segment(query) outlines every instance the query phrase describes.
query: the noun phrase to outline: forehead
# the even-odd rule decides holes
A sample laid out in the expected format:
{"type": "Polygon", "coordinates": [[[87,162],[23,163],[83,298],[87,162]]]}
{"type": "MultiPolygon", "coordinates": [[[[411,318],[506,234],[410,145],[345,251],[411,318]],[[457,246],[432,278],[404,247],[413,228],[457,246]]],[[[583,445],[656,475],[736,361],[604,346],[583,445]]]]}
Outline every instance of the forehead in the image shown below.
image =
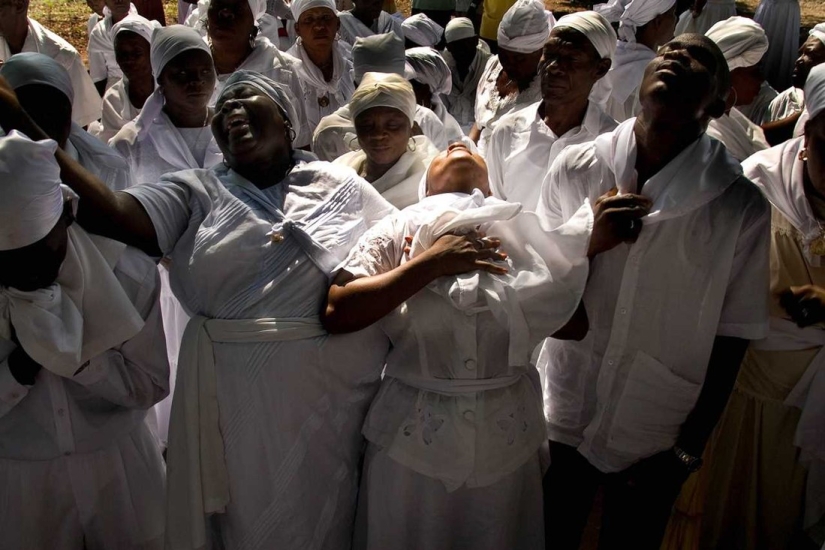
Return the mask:
{"type": "Polygon", "coordinates": [[[405,122],[409,122],[406,115],[401,111],[393,107],[381,106],[375,106],[377,107],[372,107],[358,114],[354,121],[356,124],[378,120],[401,120],[405,122]]]}
{"type": "Polygon", "coordinates": [[[825,43],[813,36],[809,36],[807,40],[803,44],[802,49],[810,53],[825,54],[825,43]]]}
{"type": "Polygon", "coordinates": [[[683,37],[678,37],[661,47],[659,54],[676,50],[682,50],[712,72],[716,72],[721,63],[726,63],[724,59],[711,42],[706,42],[699,37],[693,38],[683,35],[683,37]]]}
{"type": "Polygon", "coordinates": [[[300,22],[306,19],[311,18],[318,18],[326,16],[335,16],[335,12],[327,7],[314,7],[316,8],[311,8],[303,12],[300,16],[298,20],[300,22]]]}
{"type": "Polygon", "coordinates": [[[215,11],[221,9],[228,9],[243,10],[244,8],[251,13],[248,0],[210,0],[208,11],[215,11]]]}
{"type": "Polygon", "coordinates": [[[208,52],[198,49],[189,49],[177,55],[164,67],[164,71],[170,67],[179,68],[190,68],[191,65],[196,65],[200,66],[207,65],[212,65],[212,59],[208,52]]]}
{"type": "Polygon", "coordinates": [[[122,47],[137,47],[144,46],[149,49],[149,43],[143,36],[133,31],[127,30],[118,31],[114,41],[115,48],[122,47]]]}

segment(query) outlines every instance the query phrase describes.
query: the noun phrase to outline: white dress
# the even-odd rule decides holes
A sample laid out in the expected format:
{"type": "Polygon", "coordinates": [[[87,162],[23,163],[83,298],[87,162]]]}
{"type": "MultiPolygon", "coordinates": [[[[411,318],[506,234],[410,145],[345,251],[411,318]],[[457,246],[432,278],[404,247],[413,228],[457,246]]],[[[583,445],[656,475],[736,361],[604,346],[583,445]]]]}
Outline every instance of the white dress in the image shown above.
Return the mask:
{"type": "Polygon", "coordinates": [[[467,74],[463,81],[459,76],[455,60],[451,54],[446,49],[441,53],[451,71],[452,77],[452,87],[450,93],[443,98],[448,111],[457,121],[464,133],[468,134],[475,121],[475,104],[477,87],[491,54],[487,43],[480,39],[475,56],[467,74]]]}
{"type": "Polygon", "coordinates": [[[771,122],[783,119],[800,112],[804,111],[804,90],[799,88],[791,87],[782,92],[770,103],[766,122],[771,122]]]}
{"type": "Polygon", "coordinates": [[[762,61],[763,71],[767,80],[776,90],[781,91],[791,86],[792,74],[800,43],[800,9],[799,0],[761,0],[754,15],[754,20],[764,28],[769,41],[769,48],[762,61]]]}
{"type": "MultiPolygon", "coordinates": [[[[641,192],[654,201],[637,241],[631,245],[620,245],[595,257],[583,299],[591,326],[587,337],[579,342],[546,339],[537,364],[542,377],[549,438],[574,447],[603,473],[623,471],[639,460],[674,447],[682,425],[699,397],[716,335],[755,340],[765,337],[768,329],[768,268],[770,207],[753,184],[742,176],[741,167],[717,141],[703,135],[646,182],[641,192]]],[[[558,157],[544,183],[538,215],[553,225],[566,221],[585,197],[593,201],[616,185],[620,193],[635,192],[637,175],[628,158],[635,158],[634,118],[589,143],[571,146],[558,157]]]]}
{"type": "Polygon", "coordinates": [[[506,114],[520,110],[540,100],[541,94],[540,78],[537,74],[526,89],[505,98],[500,97],[496,88],[496,82],[503,68],[497,55],[490,58],[478,83],[477,93],[475,103],[475,123],[482,132],[477,145],[481,156],[486,155],[486,148],[496,124],[506,114]]]}
{"type": "MultiPolygon", "coordinates": [[[[110,12],[97,23],[90,33],[87,52],[88,56],[89,72],[93,82],[106,81],[106,89],[108,89],[115,83],[121,79],[123,75],[119,65],[117,64],[115,56],[112,30],[114,26],[110,12]]],[[[131,3],[128,15],[137,15],[137,10],[131,3]]]]}
{"type": "MultiPolygon", "coordinates": [[[[168,393],[169,368],[162,344],[163,332],[158,298],[159,288],[155,263],[141,252],[111,240],[87,234],[73,225],[69,230],[69,251],[59,279],[65,301],[72,292],[61,281],[69,271],[80,270],[78,257],[90,258],[89,246],[95,247],[103,264],[85,264],[96,276],[110,268],[107,286],[113,280],[143,323],[136,333],[122,343],[93,356],[85,367],[72,377],[62,377],[43,367],[32,386],[20,385],[11,374],[6,360],[16,345],[0,337],[0,501],[0,548],[14,549],[82,550],[86,549],[161,550],[163,546],[165,494],[163,461],[158,445],[145,423],[146,410],[168,393]]],[[[94,275],[69,288],[82,288],[80,295],[100,304],[113,295],[103,291],[92,297],[88,286],[101,283],[94,275]]],[[[84,310],[85,329],[96,324],[84,310]]]]}
{"type": "Polygon", "coordinates": [[[106,91],[103,97],[103,109],[101,121],[90,126],[89,131],[104,143],[108,143],[127,123],[135,119],[140,113],[141,109],[133,106],[129,98],[128,89],[128,80],[124,77],[119,80],[106,91]]]}
{"type": "Polygon", "coordinates": [[[691,10],[684,11],[678,21],[675,29],[674,36],[678,36],[685,33],[706,34],[709,29],[716,23],[737,15],[735,0],[707,0],[707,3],[698,17],[693,17],[691,10]]]}
{"type": "MultiPolygon", "coordinates": [[[[24,52],[37,52],[53,58],[68,71],[71,81],[74,94],[72,109],[72,120],[82,127],[87,126],[100,118],[102,101],[100,96],[76,49],[65,40],[51,31],[47,29],[29,17],[28,22],[28,32],[22,50],[24,52]]],[[[4,61],[11,56],[11,51],[5,39],[0,35],[0,61],[4,61]]]]}
{"type": "Polygon", "coordinates": [[[761,125],[769,121],[770,106],[774,99],[779,95],[775,89],[767,82],[763,82],[756,98],[748,105],[741,105],[736,107],[740,112],[757,125],[761,125]]]}
{"type": "Polygon", "coordinates": [[[351,46],[355,44],[355,39],[360,37],[363,38],[379,34],[394,33],[403,39],[404,35],[402,27],[402,21],[392,16],[383,10],[370,28],[366,26],[349,11],[343,11],[339,13],[340,27],[339,32],[341,39],[350,44],[351,46]]]}
{"type": "MultiPolygon", "coordinates": [[[[378,179],[371,183],[380,194],[396,208],[404,208],[418,202],[419,186],[422,177],[428,169],[431,162],[440,153],[425,136],[415,136],[413,140],[415,149],[410,152],[409,148],[388,171],[378,179]]],[[[352,168],[359,173],[366,160],[366,155],[361,149],[345,154],[334,161],[335,164],[340,164],[352,168]]]]}
{"type": "Polygon", "coordinates": [[[512,202],[518,202],[528,211],[536,211],[541,191],[541,184],[556,157],[569,145],[591,141],[601,134],[612,131],[616,126],[616,122],[604,113],[597,104],[589,102],[582,124],[557,137],[544,122],[539,112],[543,102],[541,101],[502,118],[493,133],[488,146],[486,159],[488,168],[491,192],[495,197],[512,202]]]}
{"type": "Polygon", "coordinates": [[[646,66],[655,58],[656,53],[646,46],[633,42],[628,42],[619,40],[609,73],[594,85],[590,98],[601,105],[606,113],[620,123],[632,117],[636,117],[641,110],[641,105],[639,101],[639,90],[646,66]]]}
{"type": "Polygon", "coordinates": [[[303,107],[304,117],[303,131],[305,135],[312,136],[321,119],[331,114],[348,103],[355,89],[354,81],[352,75],[352,62],[351,47],[343,41],[336,40],[333,46],[333,74],[329,83],[324,79],[321,70],[310,60],[299,38],[294,46],[288,50],[288,54],[301,61],[297,66],[296,70],[302,93],[298,97],[303,107]]]}
{"type": "MultiPolygon", "coordinates": [[[[276,548],[349,549],[363,440],[360,431],[366,411],[376,389],[387,347],[373,330],[342,336],[322,336],[283,341],[271,338],[235,343],[212,342],[209,347],[214,355],[220,434],[224,451],[218,458],[227,468],[229,501],[224,512],[208,518],[209,532],[227,549],[270,550],[276,548]]],[[[317,322],[318,314],[325,301],[332,271],[366,229],[393,209],[376,191],[347,168],[317,162],[299,165],[280,183],[262,191],[221,164],[212,170],[179,171],[159,183],[137,186],[126,191],[139,199],[154,223],[162,253],[171,258],[171,286],[186,309],[200,320],[245,324],[249,320],[317,322]],[[272,234],[284,236],[277,243],[272,234]]],[[[174,430],[169,445],[169,511],[167,535],[179,543],[172,548],[193,548],[189,528],[198,522],[180,489],[191,479],[188,465],[177,462],[174,430]]],[[[188,370],[202,366],[181,364],[176,387],[176,402],[190,391],[181,380],[188,370]]]]}
{"type": "Polygon", "coordinates": [[[563,231],[545,232],[533,213],[519,214],[520,206],[485,197],[478,190],[471,195],[452,193],[426,197],[420,203],[386,219],[367,232],[342,267],[357,277],[385,274],[404,262],[405,236],[414,235],[411,256],[426,249],[442,233],[481,225],[488,234],[500,236],[511,251],[508,276],[495,276],[478,272],[435,280],[377,323],[392,343],[381,387],[362,430],[369,442],[356,523],[355,549],[451,550],[455,549],[518,550],[544,549],[542,514],[540,450],[545,442],[537,373],[529,362],[531,351],[540,340],[564,325],[577,308],[588,272],[586,256],[592,213],[587,204],[563,231]],[[552,249],[562,252],[546,256],[532,251],[552,249]]]}
{"type": "Polygon", "coordinates": [[[707,130],[707,135],[723,143],[730,154],[740,162],[759,151],[764,150],[770,147],[760,126],[755,124],[736,108],[734,106],[730,112],[710,121],[707,130]]]}

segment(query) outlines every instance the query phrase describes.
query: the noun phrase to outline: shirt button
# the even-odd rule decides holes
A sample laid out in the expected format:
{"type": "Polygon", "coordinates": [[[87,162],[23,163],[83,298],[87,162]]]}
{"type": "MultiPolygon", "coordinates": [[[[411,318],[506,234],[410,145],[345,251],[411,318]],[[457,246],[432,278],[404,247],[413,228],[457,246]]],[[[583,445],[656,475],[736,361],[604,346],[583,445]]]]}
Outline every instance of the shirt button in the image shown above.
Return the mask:
{"type": "Polygon", "coordinates": [[[475,420],[474,419],[474,412],[471,410],[467,410],[463,412],[463,416],[466,420],[471,421],[475,420]]]}
{"type": "Polygon", "coordinates": [[[620,311],[622,315],[625,315],[627,313],[627,309],[622,307],[620,311]]]}
{"type": "Polygon", "coordinates": [[[64,415],[64,409],[61,408],[60,410],[59,408],[57,412],[58,416],[63,417],[64,415]]]}
{"type": "Polygon", "coordinates": [[[476,366],[476,361],[472,359],[469,359],[465,361],[465,368],[468,370],[475,370],[476,366]]]}
{"type": "Polygon", "coordinates": [[[614,360],[608,360],[608,364],[610,365],[614,365],[614,360]]]}

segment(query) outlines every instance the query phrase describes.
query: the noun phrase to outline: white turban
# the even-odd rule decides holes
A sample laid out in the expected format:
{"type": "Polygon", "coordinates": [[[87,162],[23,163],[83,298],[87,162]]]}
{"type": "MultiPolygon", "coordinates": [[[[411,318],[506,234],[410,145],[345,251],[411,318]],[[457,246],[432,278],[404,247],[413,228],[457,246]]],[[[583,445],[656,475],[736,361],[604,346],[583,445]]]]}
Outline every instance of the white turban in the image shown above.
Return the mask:
{"type": "Polygon", "coordinates": [[[750,67],[757,64],[762,58],[768,48],[768,39],[764,30],[759,24],[748,18],[737,16],[715,23],[707,32],[706,36],[715,42],[721,50],[731,71],[739,68],[750,67]]]}
{"type": "Polygon", "coordinates": [[[113,40],[120,32],[127,31],[135,33],[143,37],[150,45],[152,42],[152,37],[154,30],[161,27],[157,21],[151,21],[139,15],[129,15],[116,24],[112,28],[112,34],[113,40]]]}
{"type": "Polygon", "coordinates": [[[15,130],[8,135],[0,138],[0,221],[0,250],[4,251],[22,248],[40,241],[52,230],[62,215],[64,204],[64,197],[60,183],[60,169],[54,156],[57,146],[56,142],[49,139],[35,142],[15,130]]]}
{"type": "Polygon", "coordinates": [[[216,103],[220,102],[223,96],[236,87],[243,85],[248,85],[255,88],[267,96],[281,108],[286,115],[289,123],[295,128],[300,126],[301,120],[289,96],[290,92],[285,86],[257,72],[246,70],[236,70],[226,81],[224,87],[219,96],[216,103]]]}
{"type": "Polygon", "coordinates": [[[612,59],[617,47],[617,36],[609,22],[605,17],[594,11],[585,11],[569,14],[559,19],[553,29],[569,28],[577,31],[584,35],[592,44],[602,59],[612,59]]]}
{"type": "Polygon", "coordinates": [[[334,0],[293,0],[290,7],[292,15],[295,21],[299,21],[300,15],[309,10],[315,8],[327,8],[337,15],[338,11],[334,0]]]}
{"type": "Polygon", "coordinates": [[[407,75],[408,79],[415,79],[427,85],[433,94],[449,94],[452,87],[452,79],[451,70],[442,56],[434,49],[427,47],[409,48],[406,52],[407,65],[412,70],[407,75]]]}
{"type": "Polygon", "coordinates": [[[153,75],[158,78],[167,64],[180,54],[190,50],[200,50],[206,52],[211,58],[211,50],[199,33],[192,28],[182,25],[173,25],[156,29],[152,35],[150,57],[153,75]]]}
{"type": "Polygon", "coordinates": [[[675,6],[677,0],[632,0],[626,7],[620,19],[618,32],[619,38],[628,42],[636,42],[635,35],[637,28],[645,25],[660,15],[668,11],[675,6]]]}
{"type": "Polygon", "coordinates": [[[809,115],[809,120],[813,120],[816,116],[825,111],[825,64],[819,64],[811,69],[806,81],[804,88],[804,93],[806,108],[809,115]]]}
{"type": "Polygon", "coordinates": [[[418,13],[407,18],[403,21],[402,26],[405,38],[421,46],[435,46],[440,42],[445,29],[423,13],[418,13]]]}
{"type": "Polygon", "coordinates": [[[59,91],[73,103],[74,95],[71,80],[67,70],[59,63],[52,58],[43,54],[32,52],[24,52],[11,56],[0,68],[0,73],[9,83],[13,90],[26,85],[37,84],[49,86],[59,91]]]}
{"type": "Polygon", "coordinates": [[[364,75],[369,72],[391,73],[401,75],[405,74],[405,49],[403,39],[393,33],[375,35],[363,38],[357,38],[352,48],[353,70],[354,81],[359,82],[364,75]]]}
{"type": "Polygon", "coordinates": [[[610,0],[609,2],[595,5],[593,6],[593,10],[605,17],[610,23],[618,23],[626,7],[630,0],[610,0]]]}
{"type": "Polygon", "coordinates": [[[363,79],[351,98],[349,105],[353,122],[358,115],[371,108],[378,107],[390,107],[400,111],[410,120],[410,126],[414,124],[416,108],[415,94],[409,82],[399,75],[393,74],[369,72],[365,74],[363,79]]]}
{"type": "Polygon", "coordinates": [[[809,32],[809,36],[814,37],[820,40],[825,45],[825,23],[820,23],[813,27],[809,32]]]}
{"type": "Polygon", "coordinates": [[[521,53],[532,53],[542,49],[549,36],[551,28],[548,15],[541,0],[517,0],[505,14],[498,28],[497,36],[498,46],[509,51],[521,53]]]}
{"type": "Polygon", "coordinates": [[[453,18],[447,25],[445,31],[445,39],[447,43],[477,36],[472,21],[466,17],[459,17],[457,18],[453,18]]]}

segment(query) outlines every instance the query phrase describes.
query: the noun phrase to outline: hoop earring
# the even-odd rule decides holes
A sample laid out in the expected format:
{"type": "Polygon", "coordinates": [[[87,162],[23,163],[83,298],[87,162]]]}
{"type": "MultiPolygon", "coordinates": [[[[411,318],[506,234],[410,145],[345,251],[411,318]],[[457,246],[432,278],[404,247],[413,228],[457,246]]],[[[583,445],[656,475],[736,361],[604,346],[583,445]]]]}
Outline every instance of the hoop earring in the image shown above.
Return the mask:
{"type": "Polygon", "coordinates": [[[798,160],[802,162],[806,162],[808,160],[807,151],[807,150],[808,149],[804,148],[799,152],[798,156],[798,160]]]}
{"type": "Polygon", "coordinates": [[[357,143],[358,139],[357,135],[353,135],[346,143],[347,147],[350,151],[355,151],[359,149],[359,147],[354,147],[354,143],[357,143]]]}
{"type": "Polygon", "coordinates": [[[411,152],[415,152],[417,148],[417,146],[415,141],[412,137],[408,139],[407,149],[411,152]]]}
{"type": "Polygon", "coordinates": [[[737,105],[738,101],[738,95],[735,89],[736,88],[731,87],[731,91],[733,92],[734,96],[734,100],[732,106],[734,107],[737,105]]]}
{"type": "Polygon", "coordinates": [[[255,34],[254,32],[250,34],[249,39],[249,43],[250,49],[254,49],[255,48],[256,32],[255,34]]]}

